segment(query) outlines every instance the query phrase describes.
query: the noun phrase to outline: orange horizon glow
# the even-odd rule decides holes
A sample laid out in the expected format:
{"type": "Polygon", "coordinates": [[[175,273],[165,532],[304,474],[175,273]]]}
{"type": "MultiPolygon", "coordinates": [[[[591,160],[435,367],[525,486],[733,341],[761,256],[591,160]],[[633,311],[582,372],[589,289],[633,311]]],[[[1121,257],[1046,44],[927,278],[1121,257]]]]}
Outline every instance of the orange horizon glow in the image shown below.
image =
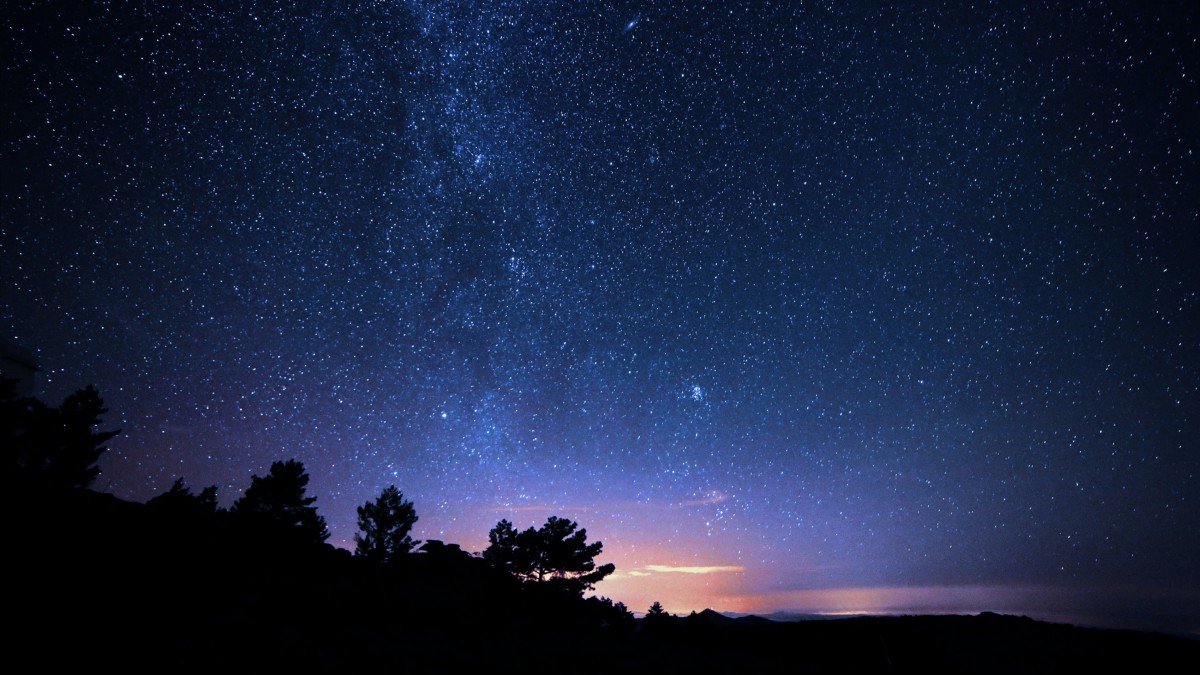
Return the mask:
{"type": "MultiPolygon", "coordinates": [[[[544,506],[508,507],[509,517],[518,527],[537,526],[553,513],[588,525],[589,541],[603,541],[605,546],[596,563],[614,563],[617,571],[600,582],[590,594],[622,603],[640,617],[657,601],[669,613],[682,616],[709,609],[724,613],[766,615],[782,613],[828,617],[998,613],[1060,623],[1123,628],[1158,624],[1200,636],[1200,621],[1194,618],[1200,595],[1183,593],[1174,588],[1061,586],[1012,583],[948,585],[849,585],[843,568],[812,556],[798,557],[785,563],[791,579],[804,578],[807,588],[779,587],[780,575],[764,562],[753,541],[736,547],[707,537],[701,528],[675,528],[674,536],[664,540],[650,539],[645,532],[671,530],[676,518],[708,517],[693,511],[729,499],[725,494],[715,490],[693,501],[663,500],[626,512],[623,527],[614,527],[613,518],[597,517],[598,508],[575,507],[554,509],[544,506]]],[[[495,523],[496,508],[479,509],[478,522],[471,525],[436,514],[422,521],[424,538],[459,542],[463,550],[477,554],[489,545],[484,533],[495,523]]],[[[344,548],[353,549],[352,542],[342,542],[344,548]]]]}

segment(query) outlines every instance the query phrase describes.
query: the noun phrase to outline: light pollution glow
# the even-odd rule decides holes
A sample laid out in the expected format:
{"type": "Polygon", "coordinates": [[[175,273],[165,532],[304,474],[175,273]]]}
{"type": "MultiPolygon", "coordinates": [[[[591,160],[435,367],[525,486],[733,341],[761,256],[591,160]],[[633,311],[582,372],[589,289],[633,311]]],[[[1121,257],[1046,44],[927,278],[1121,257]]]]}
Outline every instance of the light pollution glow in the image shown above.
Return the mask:
{"type": "MultiPolygon", "coordinates": [[[[1200,635],[1200,622],[1194,609],[1200,606],[1200,594],[1168,588],[1135,587],[1113,588],[1012,584],[918,584],[842,585],[838,566],[791,563],[792,580],[765,573],[779,564],[762,558],[762,551],[741,550],[740,555],[697,531],[676,531],[668,542],[647,534],[664,529],[661,523],[692,512],[688,509],[723,502],[729,497],[716,491],[711,497],[679,502],[639,503],[610,503],[600,507],[555,507],[531,505],[469,509],[453,520],[435,512],[422,517],[417,526],[422,538],[459,543],[464,550],[479,553],[487,547],[486,531],[504,516],[520,528],[540,525],[551,515],[570,518],[588,530],[588,541],[604,541],[604,550],[596,562],[616,564],[616,572],[598,584],[593,594],[621,602],[640,616],[656,601],[671,613],[680,615],[711,609],[723,612],[767,615],[775,612],[832,617],[862,615],[972,614],[985,611],[1026,616],[1040,620],[1106,627],[1156,629],[1200,635]],[[611,521],[619,511],[641,536],[618,530],[611,521]]],[[[344,548],[353,549],[352,542],[341,542],[344,548]]]]}

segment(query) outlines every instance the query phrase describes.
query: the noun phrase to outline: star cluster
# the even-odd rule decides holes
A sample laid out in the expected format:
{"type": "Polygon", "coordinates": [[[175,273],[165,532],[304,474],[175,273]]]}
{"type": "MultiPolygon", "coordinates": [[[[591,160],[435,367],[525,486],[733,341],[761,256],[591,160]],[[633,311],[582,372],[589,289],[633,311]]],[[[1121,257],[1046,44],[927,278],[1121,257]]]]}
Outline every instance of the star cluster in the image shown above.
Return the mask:
{"type": "Polygon", "coordinates": [[[352,546],[355,508],[394,483],[417,505],[417,535],[480,550],[499,518],[529,525],[559,514],[584,524],[619,570],[599,591],[640,610],[658,598],[671,610],[788,608],[811,593],[847,588],[985,588],[995,604],[1005,588],[1122,589],[1135,596],[1175,593],[1197,627],[1200,433],[1197,121],[1200,117],[1198,13],[1189,3],[845,3],[491,2],[412,0],[407,2],[225,3],[7,3],[4,18],[0,337],[38,355],[37,395],[52,401],[93,381],[122,432],[103,459],[97,488],[144,501],[182,476],[193,486],[216,484],[226,505],[275,459],[303,460],[335,541],[352,546]]]}

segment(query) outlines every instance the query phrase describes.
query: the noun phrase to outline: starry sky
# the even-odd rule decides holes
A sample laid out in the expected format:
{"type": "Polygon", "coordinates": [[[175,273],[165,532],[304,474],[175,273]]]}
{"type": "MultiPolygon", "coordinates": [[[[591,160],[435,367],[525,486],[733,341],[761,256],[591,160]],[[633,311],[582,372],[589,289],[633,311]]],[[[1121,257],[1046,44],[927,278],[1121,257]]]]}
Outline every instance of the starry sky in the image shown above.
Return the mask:
{"type": "Polygon", "coordinates": [[[50,402],[94,382],[110,408],[106,428],[118,427],[95,488],[142,502],[183,477],[195,489],[215,483],[226,507],[277,458],[303,461],[335,544],[351,548],[357,507],[395,483],[421,516],[413,535],[482,550],[501,517],[525,528],[555,514],[579,521],[619,570],[596,590],[641,612],[657,599],[669,610],[849,612],[1006,611],[1045,618],[1200,632],[1200,366],[1199,11],[1189,2],[493,2],[412,0],[388,2],[4,3],[0,339],[34,354],[41,367],[32,393],[50,402]]]}

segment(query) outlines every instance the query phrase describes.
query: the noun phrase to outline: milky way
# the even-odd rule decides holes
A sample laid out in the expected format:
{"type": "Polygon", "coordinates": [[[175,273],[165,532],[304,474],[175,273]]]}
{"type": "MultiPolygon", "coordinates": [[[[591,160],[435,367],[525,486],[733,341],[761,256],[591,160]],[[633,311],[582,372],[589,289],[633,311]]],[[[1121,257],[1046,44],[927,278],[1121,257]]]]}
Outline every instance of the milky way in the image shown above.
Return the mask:
{"type": "Polygon", "coordinates": [[[95,382],[122,432],[102,459],[97,488],[140,502],[182,477],[195,488],[216,483],[225,506],[276,458],[302,460],[336,543],[351,547],[356,507],[395,483],[418,508],[417,537],[443,539],[477,552],[501,517],[523,526],[560,514],[584,525],[619,571],[596,590],[641,611],[655,598],[671,609],[896,609],[905,599],[858,606],[838,589],[942,589],[949,611],[1066,599],[1058,610],[1096,613],[1123,598],[1170,598],[1171,626],[1200,630],[1200,445],[1200,286],[1198,12],[1187,3],[1112,3],[911,7],[869,3],[413,2],[207,3],[195,10],[141,3],[6,3],[4,18],[0,338],[37,356],[36,395],[51,401],[95,382]]]}

